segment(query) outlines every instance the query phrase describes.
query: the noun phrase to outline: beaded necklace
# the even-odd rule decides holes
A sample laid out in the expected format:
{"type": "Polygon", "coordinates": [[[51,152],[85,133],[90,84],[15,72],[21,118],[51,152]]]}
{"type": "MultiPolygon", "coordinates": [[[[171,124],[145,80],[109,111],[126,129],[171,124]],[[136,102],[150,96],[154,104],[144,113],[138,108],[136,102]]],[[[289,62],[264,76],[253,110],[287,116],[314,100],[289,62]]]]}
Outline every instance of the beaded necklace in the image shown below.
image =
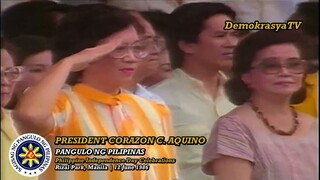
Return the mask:
{"type": "Polygon", "coordinates": [[[296,131],[299,124],[299,122],[297,118],[297,113],[291,105],[290,107],[292,112],[293,118],[293,122],[294,122],[292,127],[290,131],[286,132],[276,128],[275,126],[269,124],[268,120],[263,116],[263,114],[257,106],[256,106],[251,102],[249,102],[249,105],[252,109],[257,115],[257,117],[263,121],[264,123],[269,129],[277,134],[282,135],[289,136],[293,134],[296,131]]]}

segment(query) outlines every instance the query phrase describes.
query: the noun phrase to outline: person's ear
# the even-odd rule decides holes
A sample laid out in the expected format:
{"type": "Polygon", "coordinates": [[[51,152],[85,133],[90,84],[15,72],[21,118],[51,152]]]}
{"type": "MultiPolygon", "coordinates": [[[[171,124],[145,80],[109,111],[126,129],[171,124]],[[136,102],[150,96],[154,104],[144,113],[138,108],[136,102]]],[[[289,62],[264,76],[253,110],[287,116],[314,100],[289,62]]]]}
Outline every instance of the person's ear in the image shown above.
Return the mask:
{"type": "Polygon", "coordinates": [[[250,74],[248,73],[244,73],[246,74],[241,75],[241,79],[248,88],[252,88],[252,79],[250,74]]]}
{"type": "Polygon", "coordinates": [[[188,54],[193,54],[196,50],[196,45],[193,43],[191,43],[183,41],[179,41],[178,44],[179,49],[185,53],[188,54]]]}

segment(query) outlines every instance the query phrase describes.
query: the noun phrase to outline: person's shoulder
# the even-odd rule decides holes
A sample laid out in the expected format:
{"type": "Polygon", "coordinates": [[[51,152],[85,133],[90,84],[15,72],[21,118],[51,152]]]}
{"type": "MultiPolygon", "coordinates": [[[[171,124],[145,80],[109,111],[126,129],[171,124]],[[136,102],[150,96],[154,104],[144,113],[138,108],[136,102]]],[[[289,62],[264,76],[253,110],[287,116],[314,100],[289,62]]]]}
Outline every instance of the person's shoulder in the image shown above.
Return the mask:
{"type": "Polygon", "coordinates": [[[164,80],[152,86],[148,87],[148,90],[152,92],[154,92],[166,90],[171,87],[175,84],[174,81],[175,80],[171,77],[169,78],[164,80]]]}
{"type": "MultiPolygon", "coordinates": [[[[66,86],[60,90],[57,95],[56,98],[54,112],[56,111],[60,112],[61,110],[65,110],[65,108],[69,105],[67,104],[71,105],[71,102],[74,96],[74,93],[71,86],[66,86]]],[[[69,110],[71,110],[70,108],[69,110]]]]}
{"type": "Polygon", "coordinates": [[[132,94],[126,94],[127,97],[129,97],[134,100],[134,101],[139,107],[144,109],[147,110],[153,109],[160,112],[168,111],[169,108],[168,107],[165,103],[161,103],[157,101],[148,99],[132,94]]]}
{"type": "Polygon", "coordinates": [[[151,105],[158,104],[162,104],[154,100],[150,100],[149,98],[142,97],[138,95],[130,93],[125,93],[125,96],[130,98],[134,100],[137,104],[141,105],[146,103],[150,105],[151,103],[151,105]]]}
{"type": "Polygon", "coordinates": [[[177,98],[174,92],[178,91],[178,89],[176,83],[173,82],[172,79],[167,79],[157,84],[152,87],[148,88],[148,90],[154,94],[155,94],[161,98],[166,104],[170,103],[173,99],[177,98]]]}
{"type": "Polygon", "coordinates": [[[140,84],[137,84],[137,88],[134,94],[143,98],[147,99],[151,101],[154,101],[161,104],[165,104],[164,100],[158,95],[155,93],[149,90],[145,87],[140,84]]]}
{"type": "Polygon", "coordinates": [[[133,106],[137,107],[144,108],[144,109],[151,106],[151,102],[150,100],[145,98],[138,95],[136,95],[132,93],[123,93],[121,94],[122,98],[123,98],[127,99],[127,103],[129,103],[131,107],[133,106]]]}
{"type": "Polygon", "coordinates": [[[247,126],[247,124],[250,124],[252,120],[252,112],[248,109],[247,105],[243,104],[243,105],[238,106],[233,109],[228,113],[222,116],[218,119],[217,123],[224,123],[231,124],[229,123],[239,126],[247,126]]]}
{"type": "Polygon", "coordinates": [[[237,106],[228,113],[222,117],[246,117],[251,115],[252,114],[250,110],[249,112],[248,106],[246,104],[242,104],[242,105],[237,106]]]}
{"type": "Polygon", "coordinates": [[[16,139],[14,138],[18,137],[18,133],[16,128],[14,124],[14,115],[15,115],[13,110],[1,108],[1,133],[3,133],[7,134],[8,137],[10,137],[10,139],[16,139]]]}
{"type": "Polygon", "coordinates": [[[298,112],[300,113],[297,114],[299,125],[298,127],[304,131],[309,132],[314,132],[318,133],[319,131],[319,123],[318,119],[310,115],[303,113],[298,112]]]}
{"type": "Polygon", "coordinates": [[[311,125],[316,122],[318,121],[317,118],[314,117],[310,115],[304,113],[298,112],[297,115],[298,119],[302,122],[299,123],[303,123],[307,125],[311,125]]]}
{"type": "Polygon", "coordinates": [[[174,70],[171,77],[160,82],[148,88],[148,90],[157,94],[161,97],[164,98],[164,96],[172,97],[174,91],[178,90],[182,90],[180,76],[181,76],[180,73],[181,70],[174,70]]]}
{"type": "Polygon", "coordinates": [[[122,93],[121,91],[121,95],[126,97],[129,98],[134,99],[138,99],[139,101],[139,99],[147,101],[146,99],[140,96],[127,91],[123,91],[122,93]]]}
{"type": "Polygon", "coordinates": [[[305,113],[301,112],[297,112],[298,119],[299,118],[300,118],[304,120],[305,121],[313,122],[317,119],[315,117],[305,113]]]}
{"type": "Polygon", "coordinates": [[[4,113],[5,115],[9,115],[14,111],[12,109],[1,108],[1,113],[4,113]]]}

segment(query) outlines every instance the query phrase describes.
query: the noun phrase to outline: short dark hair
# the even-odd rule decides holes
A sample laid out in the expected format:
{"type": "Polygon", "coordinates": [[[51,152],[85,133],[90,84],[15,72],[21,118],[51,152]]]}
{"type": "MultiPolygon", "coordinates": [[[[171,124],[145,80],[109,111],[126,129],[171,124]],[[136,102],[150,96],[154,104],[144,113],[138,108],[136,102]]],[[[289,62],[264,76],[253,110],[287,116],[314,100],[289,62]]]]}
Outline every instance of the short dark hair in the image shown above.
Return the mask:
{"type": "Polygon", "coordinates": [[[5,45],[5,41],[3,37],[1,37],[1,49],[5,49],[6,48],[5,45]]]}
{"type": "Polygon", "coordinates": [[[49,38],[42,37],[38,36],[32,36],[24,35],[26,36],[21,36],[14,38],[8,40],[9,48],[10,52],[12,53],[16,63],[18,66],[22,65],[25,59],[30,56],[47,50],[51,50],[51,42],[49,38]]]}
{"type": "Polygon", "coordinates": [[[160,10],[156,10],[152,11],[144,11],[139,13],[142,15],[143,19],[144,18],[152,25],[156,32],[164,38],[166,42],[166,46],[169,53],[170,59],[171,61],[172,57],[173,59],[170,45],[169,41],[172,36],[172,32],[173,32],[170,27],[170,23],[169,18],[170,20],[170,15],[167,13],[160,10]]]}
{"type": "Polygon", "coordinates": [[[169,48],[174,48],[173,55],[173,64],[174,68],[178,68],[182,66],[183,60],[183,53],[178,47],[178,42],[183,41],[192,43],[196,43],[198,40],[198,36],[201,32],[203,28],[204,21],[213,16],[219,14],[224,14],[228,16],[233,20],[235,19],[236,15],[235,11],[228,6],[222,3],[199,2],[201,3],[191,3],[185,4],[177,8],[170,14],[171,25],[173,36],[169,39],[172,39],[172,46],[169,48]]]}
{"type": "MultiPolygon", "coordinates": [[[[79,5],[73,8],[73,10],[65,15],[62,19],[57,29],[54,43],[52,48],[54,56],[54,61],[56,62],[66,57],[81,51],[82,50],[96,46],[100,40],[109,36],[116,32],[120,31],[126,28],[130,25],[134,25],[134,20],[129,14],[122,10],[118,8],[109,6],[102,4],[85,4],[83,5],[79,5]]],[[[74,84],[78,78],[81,74],[81,72],[73,74],[69,80],[69,84],[74,84]]]]}
{"type": "Polygon", "coordinates": [[[306,43],[303,49],[303,57],[307,60],[309,61],[308,74],[312,74],[318,71],[318,63],[315,63],[318,61],[319,55],[319,45],[318,41],[319,29],[319,2],[303,2],[298,4],[296,10],[289,18],[289,20],[302,20],[303,22],[300,29],[305,38],[305,43],[306,43]]]}
{"type": "Polygon", "coordinates": [[[63,5],[50,1],[29,1],[27,2],[19,3],[5,10],[4,11],[1,16],[1,32],[4,37],[9,38],[17,37],[21,35],[35,35],[39,36],[52,37],[54,34],[57,23],[56,22],[53,15],[53,12],[67,12],[67,10],[71,6],[63,5]]]}
{"type": "Polygon", "coordinates": [[[318,36],[319,34],[319,2],[303,2],[298,4],[295,12],[291,17],[291,19],[295,19],[300,18],[298,19],[303,21],[303,22],[301,26],[301,29],[304,34],[311,36],[318,36]]]}
{"type": "MultiPolygon", "coordinates": [[[[272,45],[283,44],[289,43],[295,45],[300,52],[302,38],[298,34],[291,31],[281,31],[277,32],[265,30],[261,30],[251,34],[246,38],[238,44],[234,51],[234,55],[232,71],[232,75],[230,79],[226,82],[225,87],[226,93],[232,103],[240,105],[246,102],[250,99],[251,92],[245,83],[241,79],[242,75],[250,71],[252,63],[256,54],[261,50],[272,45]]],[[[293,103],[298,103],[303,101],[305,97],[304,93],[306,88],[304,87],[292,96],[293,103]]]]}
{"type": "MultiPolygon", "coordinates": [[[[1,37],[1,49],[6,50],[9,54],[12,58],[13,57],[12,53],[10,50],[10,44],[7,39],[8,38],[1,37]]],[[[13,58],[14,64],[16,65],[15,59],[13,58]]]]}
{"type": "Polygon", "coordinates": [[[157,33],[158,33],[166,38],[167,38],[169,31],[170,33],[169,26],[169,19],[170,15],[167,13],[160,10],[155,10],[153,11],[145,11],[139,12],[142,16],[145,19],[150,23],[157,33]]]}

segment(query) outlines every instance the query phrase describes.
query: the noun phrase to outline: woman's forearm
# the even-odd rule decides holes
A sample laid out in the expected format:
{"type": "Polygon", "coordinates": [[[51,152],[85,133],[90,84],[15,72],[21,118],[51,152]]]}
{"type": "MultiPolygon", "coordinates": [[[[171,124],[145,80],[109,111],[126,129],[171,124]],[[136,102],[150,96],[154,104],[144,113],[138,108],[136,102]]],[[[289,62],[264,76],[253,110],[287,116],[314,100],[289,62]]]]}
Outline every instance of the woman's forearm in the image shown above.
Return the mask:
{"type": "Polygon", "coordinates": [[[52,122],[52,118],[50,118],[51,112],[55,104],[56,99],[59,92],[63,86],[69,74],[73,64],[66,59],[61,61],[50,68],[48,72],[38,84],[26,91],[17,104],[14,114],[15,123],[17,127],[20,132],[28,132],[32,131],[41,132],[50,131],[53,127],[54,123],[52,122]]]}

